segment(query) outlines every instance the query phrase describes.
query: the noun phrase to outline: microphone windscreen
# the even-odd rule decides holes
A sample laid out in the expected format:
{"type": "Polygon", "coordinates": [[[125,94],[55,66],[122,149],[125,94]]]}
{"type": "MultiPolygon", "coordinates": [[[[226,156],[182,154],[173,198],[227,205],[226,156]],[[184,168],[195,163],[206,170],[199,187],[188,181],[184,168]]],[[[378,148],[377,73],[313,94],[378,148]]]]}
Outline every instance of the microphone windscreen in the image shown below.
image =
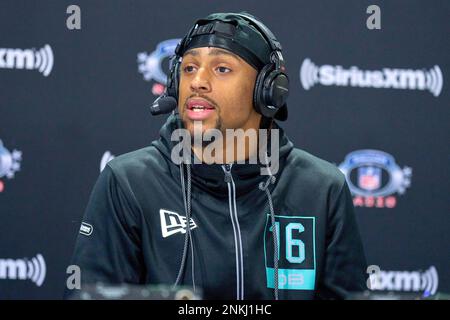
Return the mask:
{"type": "Polygon", "coordinates": [[[151,114],[154,115],[166,114],[172,112],[177,106],[177,102],[175,98],[170,96],[162,96],[155,100],[155,101],[150,108],[151,114]]]}

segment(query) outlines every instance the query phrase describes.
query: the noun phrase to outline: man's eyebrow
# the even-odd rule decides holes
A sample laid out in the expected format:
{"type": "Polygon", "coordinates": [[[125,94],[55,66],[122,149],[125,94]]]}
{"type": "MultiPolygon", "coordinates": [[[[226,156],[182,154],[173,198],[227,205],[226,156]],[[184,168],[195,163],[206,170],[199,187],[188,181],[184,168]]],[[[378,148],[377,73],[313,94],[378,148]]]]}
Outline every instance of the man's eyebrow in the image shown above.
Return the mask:
{"type": "MultiPolygon", "coordinates": [[[[214,48],[209,51],[208,55],[218,56],[219,55],[227,55],[232,57],[238,60],[240,60],[240,58],[235,54],[229,51],[217,48],[214,48]]],[[[195,57],[199,55],[199,53],[197,50],[193,49],[192,49],[188,51],[183,55],[190,55],[195,56],[195,57]]]]}

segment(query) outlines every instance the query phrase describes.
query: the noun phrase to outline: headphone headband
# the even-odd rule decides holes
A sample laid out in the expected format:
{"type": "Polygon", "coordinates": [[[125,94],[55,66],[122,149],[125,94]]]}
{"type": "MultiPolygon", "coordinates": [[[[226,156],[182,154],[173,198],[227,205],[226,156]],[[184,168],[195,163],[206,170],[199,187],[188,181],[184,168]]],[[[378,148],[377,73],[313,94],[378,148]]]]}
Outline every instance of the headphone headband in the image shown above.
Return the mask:
{"type": "Polygon", "coordinates": [[[278,41],[273,33],[261,22],[251,16],[248,15],[243,13],[236,13],[235,15],[239,16],[245,19],[253,24],[256,28],[266,39],[272,50],[273,51],[280,51],[281,53],[282,48],[281,44],[278,41]]]}
{"type": "MultiPolygon", "coordinates": [[[[201,34],[210,34],[216,32],[222,33],[230,35],[234,34],[237,25],[233,20],[229,21],[226,21],[226,24],[206,24],[207,22],[220,21],[224,20],[213,19],[212,20],[202,18],[197,20],[186,35],[180,42],[175,49],[175,54],[180,57],[187,44],[192,38],[193,36],[201,34]]],[[[261,22],[249,15],[242,13],[233,13],[233,15],[240,17],[244,19],[257,29],[264,38],[272,51],[271,56],[271,60],[273,59],[273,52],[280,52],[276,56],[283,65],[283,58],[281,53],[282,47],[280,43],[272,32],[261,22]]],[[[270,61],[273,62],[278,62],[276,61],[270,61]]]]}

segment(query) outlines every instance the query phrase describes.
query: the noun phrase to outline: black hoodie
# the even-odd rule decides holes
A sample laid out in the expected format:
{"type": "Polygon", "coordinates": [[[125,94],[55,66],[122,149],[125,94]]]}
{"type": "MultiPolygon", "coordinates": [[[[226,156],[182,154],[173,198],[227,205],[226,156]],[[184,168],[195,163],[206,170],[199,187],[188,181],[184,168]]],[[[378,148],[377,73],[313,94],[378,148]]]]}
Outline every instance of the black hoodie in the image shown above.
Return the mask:
{"type": "Polygon", "coordinates": [[[170,116],[160,132],[161,137],[148,147],[116,157],[106,165],[94,187],[85,213],[76,244],[72,264],[80,266],[82,283],[174,284],[179,275],[179,284],[200,286],[206,299],[275,299],[314,299],[345,298],[348,293],[366,289],[366,262],[355,218],[351,195],[343,175],[337,167],[306,152],[295,148],[281,129],[275,124],[280,131],[279,170],[273,178],[260,174],[261,164],[210,165],[204,164],[190,164],[190,193],[183,199],[183,184],[187,183],[186,178],[181,179],[180,166],[171,161],[171,133],[176,127],[175,117],[170,116]],[[186,221],[186,198],[190,209],[189,230],[186,221]],[[275,249],[274,232],[278,244],[275,249]],[[190,231],[189,242],[185,234],[190,231]]]}

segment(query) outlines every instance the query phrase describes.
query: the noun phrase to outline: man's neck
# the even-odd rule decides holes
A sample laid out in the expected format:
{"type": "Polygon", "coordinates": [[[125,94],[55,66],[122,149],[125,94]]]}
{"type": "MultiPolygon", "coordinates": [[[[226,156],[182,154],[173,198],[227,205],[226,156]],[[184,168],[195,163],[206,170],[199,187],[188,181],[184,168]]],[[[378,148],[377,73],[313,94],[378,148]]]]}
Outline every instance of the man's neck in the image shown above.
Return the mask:
{"type": "Polygon", "coordinates": [[[253,134],[249,134],[237,135],[237,136],[222,134],[222,137],[207,145],[199,144],[193,144],[192,149],[196,157],[201,160],[201,162],[209,164],[215,163],[219,164],[236,163],[244,163],[250,159],[257,159],[258,155],[258,149],[263,148],[267,149],[267,139],[269,139],[271,126],[268,129],[262,129],[267,131],[264,139],[260,140],[259,130],[253,130],[253,134]]]}

